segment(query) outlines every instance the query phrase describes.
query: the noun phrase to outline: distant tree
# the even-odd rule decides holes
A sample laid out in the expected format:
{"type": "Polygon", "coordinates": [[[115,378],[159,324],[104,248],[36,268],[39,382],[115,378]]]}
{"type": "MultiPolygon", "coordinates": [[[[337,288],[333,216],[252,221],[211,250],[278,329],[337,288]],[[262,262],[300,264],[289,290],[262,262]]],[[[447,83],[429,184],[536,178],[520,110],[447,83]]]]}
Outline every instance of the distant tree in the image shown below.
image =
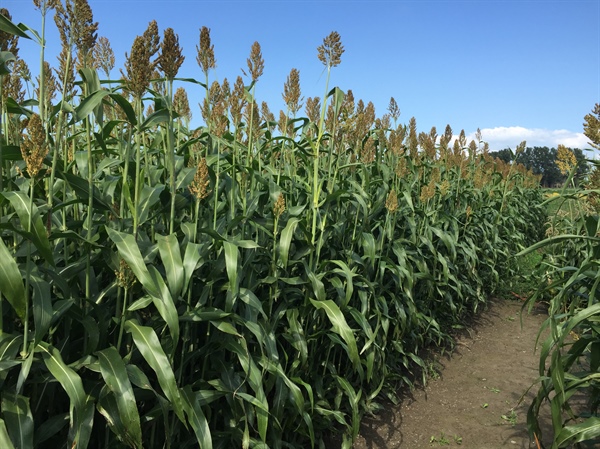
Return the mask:
{"type": "Polygon", "coordinates": [[[590,171],[590,165],[587,161],[586,157],[581,149],[576,148],[571,150],[575,154],[576,160],[577,158],[578,166],[577,171],[574,178],[577,186],[586,179],[590,171]]]}
{"type": "Polygon", "coordinates": [[[497,151],[493,151],[489,153],[492,157],[495,157],[501,160],[506,163],[511,163],[512,161],[513,163],[514,155],[513,151],[508,148],[501,150],[497,151]]]}
{"type": "Polygon", "coordinates": [[[556,160],[557,150],[553,148],[543,147],[528,147],[519,157],[517,161],[533,171],[533,173],[542,175],[541,182],[540,180],[542,186],[547,187],[559,185],[564,181],[563,176],[560,171],[555,162],[556,160]]]}
{"type": "MultiPolygon", "coordinates": [[[[524,152],[519,155],[516,161],[532,171],[535,174],[541,174],[542,178],[540,182],[543,187],[550,187],[562,185],[566,179],[566,175],[563,175],[556,164],[557,148],[539,147],[535,147],[527,147],[524,152]]],[[[577,185],[584,180],[590,168],[581,149],[573,149],[569,148],[575,155],[578,162],[578,168],[574,178],[577,185]]],[[[496,157],[507,163],[515,162],[515,154],[511,149],[507,148],[499,151],[490,152],[491,156],[496,157]]]]}

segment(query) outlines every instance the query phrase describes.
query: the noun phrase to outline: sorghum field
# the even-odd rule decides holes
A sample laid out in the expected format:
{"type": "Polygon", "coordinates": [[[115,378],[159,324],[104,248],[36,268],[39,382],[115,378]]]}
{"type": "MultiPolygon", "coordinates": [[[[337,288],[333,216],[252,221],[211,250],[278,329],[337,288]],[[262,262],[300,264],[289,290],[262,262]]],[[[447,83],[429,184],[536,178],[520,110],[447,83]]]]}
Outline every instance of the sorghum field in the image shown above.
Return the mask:
{"type": "MultiPolygon", "coordinates": [[[[282,83],[286,108],[275,117],[255,95],[264,66],[259,42],[251,47],[244,78],[210,80],[216,60],[208,28],[202,27],[197,48],[198,80],[176,78],[184,56],[173,28],[160,35],[155,21],[134,41],[119,80],[109,79],[115,62],[108,39],[100,38],[87,0],[33,0],[40,12],[40,30],[14,24],[5,8],[0,16],[0,90],[1,94],[0,179],[0,445],[4,448],[114,448],[118,447],[285,448],[324,447],[325,432],[340,432],[346,448],[351,446],[363,414],[379,410],[382,398],[394,400],[398,388],[410,386],[423,366],[423,349],[450,344],[452,331],[479,310],[491,293],[514,273],[514,255],[542,239],[546,217],[537,178],[517,164],[507,165],[488,156],[486,146],[450,129],[419,132],[414,117],[406,125],[399,122],[399,108],[393,98],[384,114],[331,82],[345,51],[339,33],[332,32],[317,50],[327,74],[321,95],[302,99],[299,74],[294,68],[282,83]],[[40,45],[39,77],[32,80],[26,62],[18,58],[19,45],[41,43],[52,17],[60,32],[63,48],[56,68],[44,61],[44,46],[40,45]],[[185,85],[203,85],[202,126],[192,129],[185,85]]],[[[557,425],[571,388],[579,388],[567,373],[573,362],[598,344],[597,215],[587,215],[573,237],[554,237],[545,242],[561,250],[547,262],[551,284],[538,293],[560,291],[551,301],[553,338],[541,355],[562,368],[546,378],[531,414],[534,431],[536,409],[552,388],[557,425]],[[584,322],[587,328],[567,355],[561,355],[565,335],[584,322]]],[[[598,350],[591,363],[588,384],[597,383],[598,350]]]]}

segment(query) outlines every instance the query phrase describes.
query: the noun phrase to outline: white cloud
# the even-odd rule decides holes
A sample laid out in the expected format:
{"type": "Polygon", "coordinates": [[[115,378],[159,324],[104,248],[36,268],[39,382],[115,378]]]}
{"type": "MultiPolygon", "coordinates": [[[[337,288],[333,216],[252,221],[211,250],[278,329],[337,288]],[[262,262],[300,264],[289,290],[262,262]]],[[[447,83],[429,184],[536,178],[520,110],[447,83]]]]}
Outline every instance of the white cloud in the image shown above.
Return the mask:
{"type": "MultiPolygon", "coordinates": [[[[553,130],[534,128],[531,129],[517,126],[505,127],[485,128],[480,130],[483,141],[488,142],[491,151],[500,150],[506,148],[510,148],[514,150],[522,141],[526,141],[527,147],[543,146],[556,148],[560,144],[573,148],[586,149],[590,148],[589,139],[582,133],[573,132],[565,129],[553,130]]],[[[468,141],[475,139],[475,131],[467,136],[468,141]]]]}

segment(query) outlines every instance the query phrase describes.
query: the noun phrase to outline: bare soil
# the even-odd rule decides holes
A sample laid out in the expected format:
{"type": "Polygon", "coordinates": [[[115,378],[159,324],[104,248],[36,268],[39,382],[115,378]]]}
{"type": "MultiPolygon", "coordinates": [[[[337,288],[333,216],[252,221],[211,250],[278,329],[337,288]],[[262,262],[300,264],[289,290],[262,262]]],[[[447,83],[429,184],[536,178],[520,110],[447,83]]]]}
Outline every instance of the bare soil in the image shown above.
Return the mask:
{"type": "Polygon", "coordinates": [[[377,416],[364,418],[359,438],[354,444],[353,449],[426,449],[440,447],[474,449],[519,448],[536,448],[536,444],[530,441],[526,426],[527,410],[537,388],[527,391],[538,377],[539,352],[535,351],[536,338],[542,323],[548,317],[543,307],[536,308],[531,314],[524,313],[521,321],[522,301],[490,300],[486,310],[479,314],[468,333],[458,337],[456,347],[452,353],[437,357],[431,362],[435,370],[429,370],[433,376],[426,386],[407,393],[399,405],[387,405],[377,416]]]}

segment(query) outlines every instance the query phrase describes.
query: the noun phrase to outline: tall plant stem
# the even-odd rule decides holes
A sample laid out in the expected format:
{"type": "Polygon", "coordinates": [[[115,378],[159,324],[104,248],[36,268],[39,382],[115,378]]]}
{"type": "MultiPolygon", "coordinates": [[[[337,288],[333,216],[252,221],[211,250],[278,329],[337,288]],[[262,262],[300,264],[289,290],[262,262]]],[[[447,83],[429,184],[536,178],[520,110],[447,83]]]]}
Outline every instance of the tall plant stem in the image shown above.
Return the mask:
{"type": "Polygon", "coordinates": [[[38,103],[39,115],[42,123],[46,131],[48,131],[46,120],[46,99],[45,76],[44,65],[45,43],[45,25],[46,15],[47,9],[45,5],[41,9],[42,16],[41,33],[40,59],[39,88],[39,94],[38,103]]]}
{"type": "Polygon", "coordinates": [[[124,329],[124,327],[128,304],[128,288],[124,288],[124,294],[123,303],[120,316],[119,331],[116,349],[120,352],[122,340],[124,329]]]}
{"type": "MultiPolygon", "coordinates": [[[[316,141],[313,145],[313,159],[312,192],[312,216],[311,239],[311,243],[314,248],[316,242],[317,224],[317,218],[319,210],[320,185],[319,176],[319,160],[321,141],[324,131],[325,114],[326,110],[331,69],[329,65],[327,67],[327,73],[325,91],[322,104],[318,128],[318,133],[316,141]]],[[[314,260],[314,252],[311,252],[310,262],[312,269],[318,263],[318,259],[314,260]]]]}
{"type": "MultiPolygon", "coordinates": [[[[27,351],[28,343],[30,304],[30,289],[31,267],[31,257],[32,249],[31,251],[32,242],[28,240],[27,245],[26,272],[25,281],[25,312],[23,342],[23,348],[21,354],[24,360],[28,355],[27,351]]],[[[29,220],[27,224],[27,230],[30,234],[32,230],[32,216],[34,192],[34,180],[33,176],[30,180],[29,214],[29,220]]]]}
{"type": "MultiPolygon", "coordinates": [[[[85,122],[86,130],[87,158],[88,173],[87,174],[89,196],[88,201],[87,230],[86,237],[88,242],[91,242],[93,234],[92,232],[93,222],[93,201],[94,197],[93,192],[93,159],[91,139],[91,134],[89,118],[86,118],[85,122]]],[[[91,249],[89,247],[86,256],[86,298],[89,302],[91,298],[91,249]]]]}
{"type": "MultiPolygon", "coordinates": [[[[3,86],[4,76],[0,76],[0,102],[1,106],[0,111],[0,121],[2,128],[2,134],[8,138],[6,125],[6,115],[5,110],[6,106],[3,97],[3,86]]],[[[3,143],[4,139],[0,139],[0,191],[4,191],[4,169],[3,148],[4,144],[3,143]]],[[[3,216],[4,206],[0,210],[0,219],[3,216]]],[[[1,318],[0,320],[0,328],[1,326],[1,318]]]]}
{"type": "Polygon", "coordinates": [[[215,177],[214,199],[213,214],[213,229],[217,230],[216,229],[218,204],[219,196],[220,170],[220,144],[221,143],[217,142],[216,148],[217,166],[216,164],[215,177]]]}
{"type": "MultiPolygon", "coordinates": [[[[133,225],[133,236],[137,239],[139,220],[139,204],[141,184],[140,176],[141,166],[141,150],[142,152],[140,137],[140,130],[138,129],[135,135],[135,139],[136,143],[135,148],[136,153],[135,158],[135,171],[134,190],[133,225]]],[[[136,98],[136,104],[137,122],[142,124],[142,103],[141,98],[136,98]]]]}
{"type": "Polygon", "coordinates": [[[174,233],[175,211],[176,194],[175,163],[175,150],[173,130],[173,121],[172,98],[173,80],[169,79],[167,82],[167,94],[169,101],[168,103],[169,107],[169,118],[167,130],[167,149],[169,164],[169,171],[171,200],[169,228],[170,235],[174,233]]]}

